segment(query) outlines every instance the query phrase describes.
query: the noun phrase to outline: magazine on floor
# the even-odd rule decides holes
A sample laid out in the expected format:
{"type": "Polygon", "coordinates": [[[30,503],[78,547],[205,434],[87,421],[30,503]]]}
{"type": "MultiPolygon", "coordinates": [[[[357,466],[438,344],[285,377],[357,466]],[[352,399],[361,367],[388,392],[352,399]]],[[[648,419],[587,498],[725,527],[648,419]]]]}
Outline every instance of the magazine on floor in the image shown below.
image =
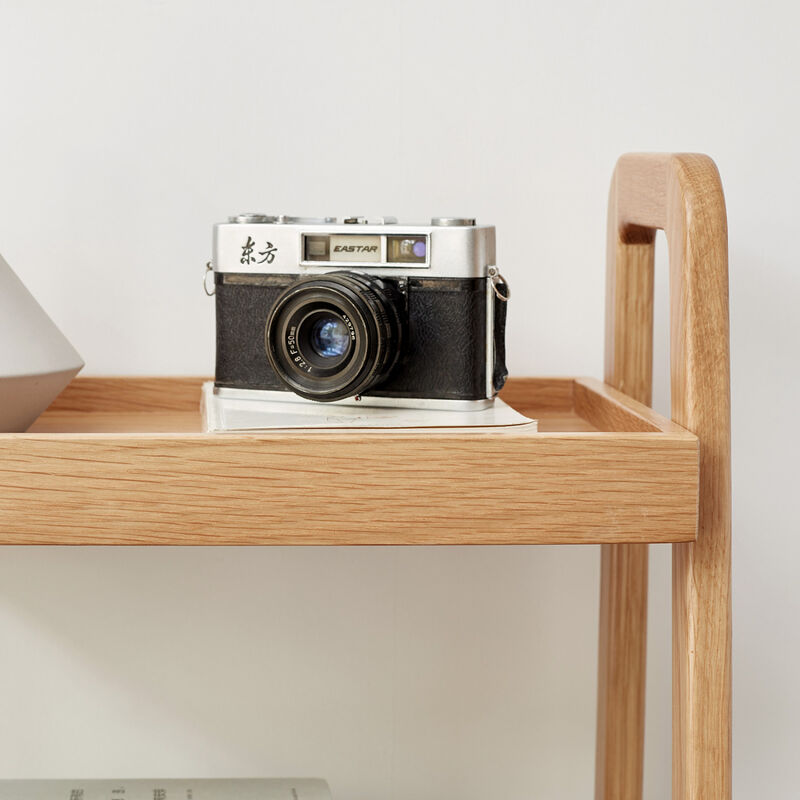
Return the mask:
{"type": "Polygon", "coordinates": [[[270,778],[266,779],[180,779],[88,780],[0,780],[0,800],[331,800],[331,795],[326,781],[319,779],[270,778]]]}

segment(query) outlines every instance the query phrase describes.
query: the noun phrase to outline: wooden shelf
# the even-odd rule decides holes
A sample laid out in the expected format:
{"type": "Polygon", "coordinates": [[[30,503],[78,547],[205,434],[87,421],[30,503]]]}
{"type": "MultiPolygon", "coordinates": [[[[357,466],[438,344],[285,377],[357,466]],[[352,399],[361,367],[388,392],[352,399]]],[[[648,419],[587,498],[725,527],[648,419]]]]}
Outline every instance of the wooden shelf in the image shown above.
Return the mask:
{"type": "Polygon", "coordinates": [[[698,438],[608,386],[590,379],[516,379],[502,393],[508,403],[540,421],[539,433],[424,432],[205,434],[200,431],[199,401],[201,378],[86,378],[75,380],[27,434],[0,434],[0,544],[298,545],[599,543],[692,541],[696,535],[698,486],[698,438]]]}

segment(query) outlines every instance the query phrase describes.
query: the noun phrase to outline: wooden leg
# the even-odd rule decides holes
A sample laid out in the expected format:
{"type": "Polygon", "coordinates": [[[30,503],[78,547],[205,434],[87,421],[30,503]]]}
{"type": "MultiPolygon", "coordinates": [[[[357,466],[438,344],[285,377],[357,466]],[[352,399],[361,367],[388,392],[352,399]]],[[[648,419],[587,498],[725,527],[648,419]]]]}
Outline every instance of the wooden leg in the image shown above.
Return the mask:
{"type": "Polygon", "coordinates": [[[648,545],[603,545],[601,551],[601,586],[597,738],[595,792],[596,800],[638,800],[642,795],[645,689],[648,557],[648,545]]]}
{"type": "MultiPolygon", "coordinates": [[[[598,669],[598,703],[595,790],[596,800],[641,800],[643,777],[648,567],[648,545],[604,545],[601,549],[601,578],[598,669]]],[[[615,193],[613,185],[609,207],[605,374],[605,381],[648,406],[651,402],[652,383],[654,260],[654,235],[652,230],[634,227],[619,230],[616,216],[615,193]]]]}
{"type": "Polygon", "coordinates": [[[673,800],[720,800],[731,797],[730,759],[731,755],[730,699],[731,685],[730,658],[730,551],[709,546],[711,539],[673,546],[673,800]]]}
{"type": "MultiPolygon", "coordinates": [[[[614,174],[609,201],[608,304],[606,339],[606,380],[627,392],[644,391],[649,384],[648,355],[653,351],[645,329],[652,321],[646,290],[652,246],[651,229],[665,230],[670,260],[670,320],[671,404],[673,420],[698,436],[700,476],[697,541],[673,546],[673,800],[728,800],[731,795],[731,663],[730,558],[731,536],[730,449],[730,405],[727,236],[724,198],[718,173],[712,159],[698,154],[637,154],[621,157],[614,174]]],[[[597,785],[599,799],[638,798],[635,780],[640,780],[642,726],[634,711],[638,696],[638,648],[644,644],[643,587],[637,587],[635,555],[609,547],[603,555],[597,785]],[[631,732],[619,733],[616,726],[631,725],[631,732]],[[637,686],[624,685],[629,674],[637,686]]]]}
{"type": "Polygon", "coordinates": [[[700,475],[697,540],[693,543],[673,546],[673,799],[678,800],[727,800],[731,795],[731,631],[730,580],[731,530],[729,345],[727,244],[724,199],[717,169],[708,157],[687,155],[675,159],[666,191],[668,215],[666,229],[670,253],[671,329],[671,386],[673,419],[698,435],[700,475]]]}

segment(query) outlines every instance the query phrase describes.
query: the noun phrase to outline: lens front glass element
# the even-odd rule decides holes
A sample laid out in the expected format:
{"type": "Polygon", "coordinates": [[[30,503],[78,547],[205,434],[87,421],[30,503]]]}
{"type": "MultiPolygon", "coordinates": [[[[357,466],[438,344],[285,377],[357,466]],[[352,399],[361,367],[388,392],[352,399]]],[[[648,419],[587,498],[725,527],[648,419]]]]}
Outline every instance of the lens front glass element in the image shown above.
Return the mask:
{"type": "Polygon", "coordinates": [[[310,334],[310,344],[313,350],[320,356],[324,358],[333,358],[342,356],[346,353],[351,341],[349,330],[341,318],[331,315],[319,317],[313,324],[310,334]]]}

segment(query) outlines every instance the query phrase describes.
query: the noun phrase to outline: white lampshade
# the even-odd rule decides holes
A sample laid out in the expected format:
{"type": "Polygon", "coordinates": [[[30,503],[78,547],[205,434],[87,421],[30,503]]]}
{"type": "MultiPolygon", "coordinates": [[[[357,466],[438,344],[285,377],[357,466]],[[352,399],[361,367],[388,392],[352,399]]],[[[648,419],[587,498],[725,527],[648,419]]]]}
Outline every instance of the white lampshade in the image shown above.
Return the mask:
{"type": "Polygon", "coordinates": [[[25,431],[85,364],[80,356],[29,292],[4,259],[0,255],[0,432],[25,431]]]}

